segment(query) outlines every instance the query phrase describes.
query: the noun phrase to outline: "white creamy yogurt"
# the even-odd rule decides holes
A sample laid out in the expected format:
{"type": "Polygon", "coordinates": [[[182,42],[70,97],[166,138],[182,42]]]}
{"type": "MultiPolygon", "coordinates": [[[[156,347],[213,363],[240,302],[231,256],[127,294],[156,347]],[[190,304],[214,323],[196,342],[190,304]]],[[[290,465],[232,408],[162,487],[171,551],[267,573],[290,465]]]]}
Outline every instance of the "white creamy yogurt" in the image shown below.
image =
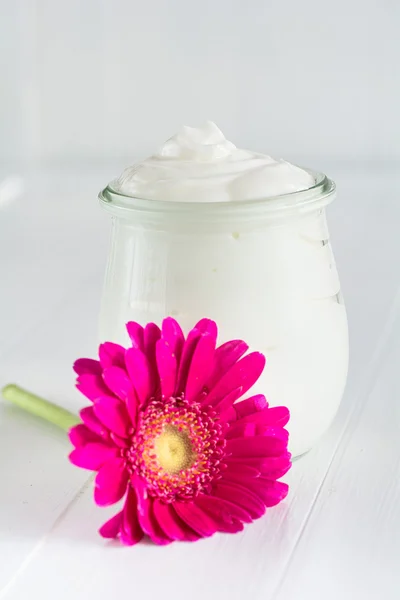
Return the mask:
{"type": "Polygon", "coordinates": [[[160,323],[165,316],[173,315],[187,332],[202,316],[214,319],[219,325],[219,341],[242,338],[255,350],[263,352],[267,359],[265,371],[253,391],[264,393],[272,405],[287,405],[291,411],[290,432],[290,449],[296,456],[311,448],[333,419],[340,402],[346,379],[348,358],[347,321],[324,213],[320,208],[276,221],[260,220],[260,211],[268,212],[270,195],[283,195],[295,191],[305,190],[314,185],[314,178],[307,172],[288,163],[236,148],[211,122],[200,129],[186,128],[165,143],[158,154],[127,170],[110,187],[125,195],[151,200],[179,201],[199,204],[192,207],[193,215],[178,208],[171,214],[158,207],[160,217],[156,223],[145,219],[140,209],[125,210],[121,219],[116,215],[101,314],[101,338],[127,343],[124,323],[131,320],[160,323]],[[257,199],[266,198],[256,214],[250,204],[245,221],[230,225],[234,202],[257,199]],[[224,219],[196,221],[208,202],[223,202],[224,219]]]}
{"type": "Polygon", "coordinates": [[[245,150],[238,149],[235,145],[227,140],[217,126],[211,122],[207,122],[202,128],[183,127],[181,131],[166,142],[155,155],[132,167],[128,167],[112,186],[114,190],[125,195],[154,200],[192,202],[211,202],[251,200],[308,189],[314,184],[314,179],[309,173],[283,160],[276,160],[268,156],[245,150]]]}

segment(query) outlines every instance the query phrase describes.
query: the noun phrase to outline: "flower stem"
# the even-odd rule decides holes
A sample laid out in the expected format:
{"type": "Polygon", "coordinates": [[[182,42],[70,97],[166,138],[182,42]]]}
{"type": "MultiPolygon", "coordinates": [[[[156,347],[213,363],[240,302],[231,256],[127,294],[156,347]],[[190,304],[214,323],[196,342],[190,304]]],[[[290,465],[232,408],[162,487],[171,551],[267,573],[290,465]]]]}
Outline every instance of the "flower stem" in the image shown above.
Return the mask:
{"type": "Polygon", "coordinates": [[[9,384],[3,388],[1,392],[4,398],[20,408],[53,424],[66,431],[75,425],[81,422],[78,416],[56,405],[29,392],[14,384],[9,384]]]}

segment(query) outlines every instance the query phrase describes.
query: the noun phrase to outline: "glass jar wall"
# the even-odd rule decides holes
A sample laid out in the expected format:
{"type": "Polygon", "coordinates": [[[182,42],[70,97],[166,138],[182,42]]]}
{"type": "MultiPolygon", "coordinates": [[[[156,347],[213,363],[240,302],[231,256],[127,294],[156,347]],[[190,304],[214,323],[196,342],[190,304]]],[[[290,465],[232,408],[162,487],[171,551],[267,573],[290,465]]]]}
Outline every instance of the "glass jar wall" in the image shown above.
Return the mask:
{"type": "Polygon", "coordinates": [[[131,198],[115,193],[108,187],[100,196],[103,206],[112,212],[113,220],[112,238],[100,315],[100,338],[126,344],[128,340],[124,325],[129,320],[145,323],[152,321],[160,324],[165,316],[174,316],[186,332],[201,318],[207,317],[216,321],[219,328],[219,342],[240,338],[245,340],[252,350],[262,351],[267,359],[266,369],[253,390],[265,394],[271,405],[287,405],[291,411],[290,432],[290,449],[296,456],[310,449],[332,421],[340,402],[346,380],[348,360],[348,338],[346,312],[340,291],[340,284],[330,244],[324,206],[334,198],[334,184],[324,176],[316,175],[314,189],[253,202],[200,204],[161,202],[131,198]]]}

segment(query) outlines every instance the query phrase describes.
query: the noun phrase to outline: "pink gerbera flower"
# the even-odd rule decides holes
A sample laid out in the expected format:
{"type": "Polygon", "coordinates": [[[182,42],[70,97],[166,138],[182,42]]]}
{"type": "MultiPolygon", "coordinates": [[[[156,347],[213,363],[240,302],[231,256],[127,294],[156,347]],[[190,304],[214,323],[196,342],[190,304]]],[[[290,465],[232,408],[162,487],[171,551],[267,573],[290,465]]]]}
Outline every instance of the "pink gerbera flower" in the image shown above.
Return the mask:
{"type": "Polygon", "coordinates": [[[144,328],[132,321],[126,326],[133,345],[127,349],[108,341],[99,347],[99,361],[84,358],[76,361],[74,368],[78,375],[77,388],[94,403],[80,412],[83,423],[71,428],[70,438],[75,448],[70,456],[71,463],[97,472],[94,495],[98,506],[112,505],[125,497],[123,509],[101,527],[100,534],[107,538],[119,537],[125,545],[136,544],[146,533],[156,544],[167,544],[175,540],[193,541],[220,532],[238,532],[247,523],[262,516],[266,508],[278,504],[287,494],[287,484],[277,481],[290,468],[290,455],[287,449],[288,434],[284,427],[290,415],[285,407],[269,408],[264,396],[257,395],[235,403],[258,379],[265,365],[265,356],[256,352],[245,355],[248,347],[243,341],[233,340],[216,348],[217,326],[213,321],[203,318],[185,338],[180,327],[173,318],[163,320],[161,331],[153,322],[144,328]]]}

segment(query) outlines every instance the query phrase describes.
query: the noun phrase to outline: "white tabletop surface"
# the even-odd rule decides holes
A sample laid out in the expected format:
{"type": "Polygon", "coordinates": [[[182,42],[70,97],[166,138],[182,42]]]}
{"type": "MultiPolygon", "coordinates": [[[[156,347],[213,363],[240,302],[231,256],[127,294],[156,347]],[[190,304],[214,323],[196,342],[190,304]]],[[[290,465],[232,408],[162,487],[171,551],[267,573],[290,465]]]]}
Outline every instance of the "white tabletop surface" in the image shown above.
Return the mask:
{"type": "MultiPolygon", "coordinates": [[[[339,198],[329,210],[331,235],[349,316],[351,343],[351,366],[343,404],[331,429],[311,452],[295,462],[286,479],[291,488],[287,500],[237,536],[221,535],[193,544],[176,544],[159,548],[146,543],[129,549],[103,541],[95,531],[113,510],[95,508],[92,498],[92,483],[87,473],[68,464],[69,443],[62,432],[0,401],[0,599],[21,600],[139,598],[233,600],[331,600],[398,599],[400,595],[400,225],[400,178],[390,167],[332,166],[329,172],[338,182],[339,198]]],[[[96,192],[115,172],[108,166],[82,174],[60,168],[47,172],[21,172],[17,169],[1,172],[0,202],[0,386],[13,381],[76,412],[85,402],[74,389],[73,359],[95,352],[97,317],[109,235],[109,217],[96,206],[96,192]]]]}

